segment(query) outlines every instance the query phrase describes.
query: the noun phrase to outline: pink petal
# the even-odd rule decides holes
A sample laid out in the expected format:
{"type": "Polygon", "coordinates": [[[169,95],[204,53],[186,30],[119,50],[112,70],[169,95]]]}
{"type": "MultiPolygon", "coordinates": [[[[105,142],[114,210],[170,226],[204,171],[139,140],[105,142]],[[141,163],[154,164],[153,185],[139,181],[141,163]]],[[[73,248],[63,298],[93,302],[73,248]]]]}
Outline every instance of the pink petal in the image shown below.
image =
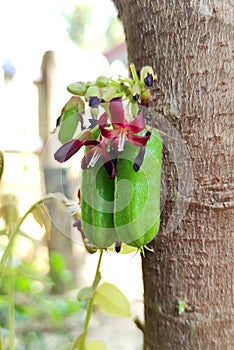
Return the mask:
{"type": "Polygon", "coordinates": [[[102,160],[106,170],[108,173],[111,179],[114,179],[116,173],[115,168],[115,166],[113,160],[111,158],[109,153],[105,150],[103,150],[102,155],[102,160]]]}
{"type": "Polygon", "coordinates": [[[95,140],[88,140],[83,142],[84,145],[89,147],[96,146],[100,144],[99,141],[95,140]]]}
{"type": "Polygon", "coordinates": [[[120,128],[125,127],[126,119],[125,121],[124,114],[124,110],[123,106],[122,101],[121,99],[115,99],[111,101],[110,100],[109,110],[110,108],[111,119],[112,125],[116,128],[120,128]]]}
{"type": "Polygon", "coordinates": [[[54,155],[55,160],[56,160],[61,163],[65,162],[67,160],[77,152],[84,144],[84,142],[76,139],[74,139],[66,143],[59,148],[54,155]]]}
{"type": "Polygon", "coordinates": [[[149,140],[150,136],[143,136],[129,135],[128,140],[131,143],[137,146],[142,146],[146,145],[147,141],[149,140]]]}
{"type": "Polygon", "coordinates": [[[142,110],[135,119],[134,117],[134,120],[130,122],[128,126],[131,132],[135,134],[136,133],[140,132],[141,131],[146,127],[145,121],[142,110]]]}
{"type": "Polygon", "coordinates": [[[98,121],[99,126],[106,126],[108,118],[107,113],[103,113],[100,117],[98,121]]]}
{"type": "Polygon", "coordinates": [[[108,139],[111,139],[115,137],[119,134],[119,130],[106,129],[105,127],[101,126],[100,127],[100,128],[102,136],[103,136],[108,139]]]}

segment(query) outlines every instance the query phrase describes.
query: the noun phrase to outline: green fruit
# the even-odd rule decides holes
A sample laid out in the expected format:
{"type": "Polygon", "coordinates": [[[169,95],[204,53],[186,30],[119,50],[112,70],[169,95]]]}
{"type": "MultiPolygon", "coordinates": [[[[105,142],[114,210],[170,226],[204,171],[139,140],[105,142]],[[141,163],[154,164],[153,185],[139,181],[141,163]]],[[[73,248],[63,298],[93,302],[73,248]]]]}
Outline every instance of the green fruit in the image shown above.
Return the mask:
{"type": "Polygon", "coordinates": [[[108,85],[109,79],[104,76],[99,76],[96,80],[95,84],[99,87],[102,88],[102,87],[106,87],[108,85]]]}
{"type": "Polygon", "coordinates": [[[110,178],[101,160],[99,160],[94,166],[82,171],[81,192],[81,220],[82,228],[90,242],[100,248],[107,248],[113,244],[117,240],[113,219],[114,189],[114,180],[110,178]]]}
{"type": "Polygon", "coordinates": [[[136,157],[139,152],[139,148],[127,142],[125,149],[118,160],[117,167],[117,174],[115,182],[115,193],[114,216],[114,221],[117,234],[120,240],[126,244],[141,249],[155,237],[158,231],[160,222],[160,185],[161,163],[162,142],[158,133],[153,131],[150,139],[147,144],[143,163],[138,171],[135,171],[133,167],[136,157]]]}
{"type": "Polygon", "coordinates": [[[67,90],[71,93],[75,95],[84,96],[86,92],[87,87],[85,83],[81,82],[77,82],[77,83],[70,84],[67,88],[67,90]]]}

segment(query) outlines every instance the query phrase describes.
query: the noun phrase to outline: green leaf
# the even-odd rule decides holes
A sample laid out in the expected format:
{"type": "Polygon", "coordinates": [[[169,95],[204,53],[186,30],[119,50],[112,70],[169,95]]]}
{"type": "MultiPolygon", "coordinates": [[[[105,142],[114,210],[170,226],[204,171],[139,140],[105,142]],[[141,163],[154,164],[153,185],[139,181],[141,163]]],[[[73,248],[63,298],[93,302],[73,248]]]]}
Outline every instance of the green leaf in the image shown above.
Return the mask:
{"type": "Polygon", "coordinates": [[[178,314],[181,315],[183,315],[185,312],[187,308],[187,307],[186,303],[182,300],[179,300],[177,303],[178,314]]]}
{"type": "Polygon", "coordinates": [[[98,271],[95,279],[92,285],[93,286],[87,286],[82,288],[78,291],[77,298],[78,301],[88,301],[93,295],[101,279],[101,275],[100,271],[98,271]]]}
{"type": "Polygon", "coordinates": [[[79,119],[83,117],[81,116],[84,112],[85,106],[83,99],[77,96],[72,96],[68,102],[66,104],[62,110],[61,120],[59,132],[58,136],[59,140],[63,143],[65,143],[72,139],[73,136],[76,130],[79,120],[79,119]]]}
{"type": "Polygon", "coordinates": [[[122,317],[130,317],[130,305],[127,299],[123,293],[115,286],[109,283],[104,283],[96,290],[94,298],[94,304],[100,308],[103,311],[109,314],[122,317]]]}
{"type": "Polygon", "coordinates": [[[33,208],[32,213],[34,217],[34,219],[38,222],[41,227],[44,226],[45,228],[46,233],[48,241],[50,239],[51,227],[51,223],[48,210],[46,206],[43,204],[39,204],[33,208]]]}
{"type": "Polygon", "coordinates": [[[89,350],[108,350],[107,346],[100,340],[91,340],[86,343],[86,349],[89,350]]]}
{"type": "Polygon", "coordinates": [[[73,136],[77,128],[78,122],[78,113],[77,109],[73,109],[69,110],[65,110],[63,114],[62,119],[60,126],[58,137],[61,143],[65,143],[72,139],[73,136]]]}
{"type": "Polygon", "coordinates": [[[93,286],[88,286],[90,287],[84,287],[79,290],[77,296],[77,300],[80,301],[87,301],[93,296],[94,290],[93,286]]]}

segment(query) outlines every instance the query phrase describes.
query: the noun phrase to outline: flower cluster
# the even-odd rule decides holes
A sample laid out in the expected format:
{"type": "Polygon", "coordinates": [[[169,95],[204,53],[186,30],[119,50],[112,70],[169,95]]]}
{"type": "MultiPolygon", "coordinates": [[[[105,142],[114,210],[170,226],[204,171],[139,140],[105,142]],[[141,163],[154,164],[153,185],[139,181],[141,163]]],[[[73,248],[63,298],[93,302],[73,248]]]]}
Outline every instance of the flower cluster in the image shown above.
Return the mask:
{"type": "Polygon", "coordinates": [[[97,126],[90,130],[87,130],[81,133],[80,138],[71,139],[60,147],[54,155],[55,159],[59,162],[64,162],[67,160],[77,152],[84,146],[88,149],[84,156],[81,163],[81,168],[84,170],[95,166],[95,165],[100,157],[110,177],[114,179],[116,171],[116,161],[120,153],[124,150],[126,142],[128,142],[141,148],[136,158],[134,169],[138,171],[143,160],[145,147],[151,135],[150,131],[146,131],[146,125],[142,111],[140,111],[136,118],[128,121],[125,116],[124,106],[121,98],[115,98],[109,102],[109,114],[110,118],[108,118],[108,113],[104,112],[97,121],[97,126]],[[140,135],[138,134],[145,131],[145,135],[140,135]],[[97,139],[93,136],[97,134],[97,139]]]}
{"type": "Polygon", "coordinates": [[[146,127],[143,112],[139,110],[139,105],[147,105],[151,97],[149,88],[151,87],[156,77],[151,66],[144,66],[141,70],[138,78],[134,65],[130,65],[130,69],[132,74],[132,78],[126,78],[120,77],[116,80],[100,76],[93,82],[81,82],[70,84],[67,89],[73,95],[61,111],[61,115],[56,122],[59,127],[59,139],[63,145],[57,151],[54,156],[58,162],[65,162],[85,145],[86,153],[82,160],[81,166],[84,170],[95,166],[99,158],[101,159],[110,177],[114,179],[116,171],[117,158],[124,149],[127,141],[139,148],[139,152],[136,158],[134,166],[135,171],[138,171],[142,163],[144,157],[146,144],[150,137],[151,133],[146,127]],[[91,117],[89,120],[90,125],[86,129],[84,120],[85,102],[89,106],[91,117]],[[82,131],[75,137],[79,125],[82,131]],[[104,113],[100,109],[104,108],[104,113]],[[124,107],[124,101],[127,107],[124,107]]]}

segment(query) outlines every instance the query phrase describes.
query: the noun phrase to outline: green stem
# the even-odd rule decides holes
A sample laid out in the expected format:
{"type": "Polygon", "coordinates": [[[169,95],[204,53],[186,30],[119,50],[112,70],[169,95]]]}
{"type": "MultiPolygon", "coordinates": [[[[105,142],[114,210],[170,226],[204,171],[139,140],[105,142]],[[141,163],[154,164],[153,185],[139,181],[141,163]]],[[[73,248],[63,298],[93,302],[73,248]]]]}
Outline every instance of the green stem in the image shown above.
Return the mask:
{"type": "Polygon", "coordinates": [[[15,308],[14,281],[15,278],[14,273],[13,271],[10,271],[9,279],[8,292],[8,299],[9,303],[8,308],[8,317],[9,337],[9,350],[14,350],[15,348],[15,308]]]}
{"type": "Polygon", "coordinates": [[[136,65],[132,64],[130,66],[131,73],[134,81],[137,82],[139,81],[136,71],[135,66],[136,65]]]}
{"type": "Polygon", "coordinates": [[[3,347],[3,341],[2,336],[1,325],[0,328],[0,350],[4,350],[3,347]]]}
{"type": "Polygon", "coordinates": [[[10,236],[10,238],[5,250],[2,256],[0,263],[0,283],[4,275],[7,267],[7,262],[11,254],[11,253],[16,236],[22,224],[28,215],[29,214],[39,205],[54,198],[52,194],[51,196],[46,197],[39,200],[32,205],[20,220],[18,224],[13,232],[10,236]]]}
{"type": "MultiPolygon", "coordinates": [[[[100,250],[100,253],[98,262],[92,286],[94,287],[94,292],[92,296],[89,301],[87,309],[86,317],[84,325],[84,328],[82,336],[82,341],[81,339],[79,350],[85,350],[85,344],[88,331],[88,328],[92,312],[93,305],[95,294],[95,290],[97,286],[96,283],[99,278],[100,274],[100,267],[103,254],[103,250],[100,250]]],[[[72,347],[74,350],[76,345],[74,341],[74,345],[72,347]]]]}
{"type": "MultiPolygon", "coordinates": [[[[12,268],[12,249],[9,253],[9,275],[8,273],[9,278],[7,287],[8,301],[8,316],[9,338],[9,350],[14,350],[15,348],[15,298],[14,283],[15,279],[14,272],[12,268]]],[[[14,233],[15,227],[14,220],[13,207],[9,205],[8,212],[8,217],[9,225],[8,223],[9,231],[9,240],[10,242],[12,238],[14,233]]]]}

